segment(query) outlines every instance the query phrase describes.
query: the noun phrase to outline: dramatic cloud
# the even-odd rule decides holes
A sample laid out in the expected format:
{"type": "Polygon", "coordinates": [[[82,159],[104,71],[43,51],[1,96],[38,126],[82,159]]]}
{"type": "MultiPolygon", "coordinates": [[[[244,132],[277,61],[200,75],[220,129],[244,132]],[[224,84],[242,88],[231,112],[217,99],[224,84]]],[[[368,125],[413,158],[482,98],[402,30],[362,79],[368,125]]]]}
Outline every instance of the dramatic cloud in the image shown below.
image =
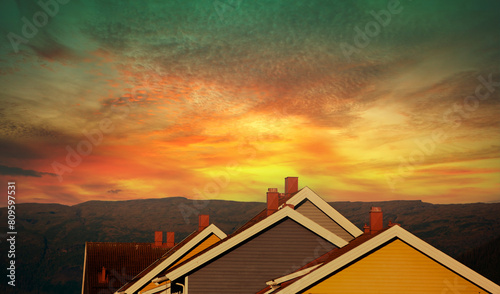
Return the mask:
{"type": "Polygon", "coordinates": [[[430,3],[402,0],[395,7],[388,1],[237,1],[239,6],[221,10],[211,1],[73,1],[61,5],[45,25],[29,30],[34,16],[41,8],[36,2],[7,0],[0,3],[0,28],[5,38],[0,47],[0,158],[2,175],[31,177],[24,185],[22,202],[57,202],[72,204],[92,199],[126,199],[177,196],[262,201],[266,188],[278,185],[285,176],[299,176],[301,185],[308,185],[329,200],[419,199],[442,203],[488,201],[499,201],[500,129],[500,53],[499,48],[500,6],[498,1],[442,1],[430,3]]]}
{"type": "Polygon", "coordinates": [[[107,193],[116,194],[120,193],[121,192],[123,191],[120,189],[115,189],[113,190],[108,190],[107,193]]]}
{"type": "Polygon", "coordinates": [[[56,174],[52,173],[41,172],[33,170],[28,170],[16,167],[10,167],[2,165],[0,165],[0,175],[18,176],[35,177],[41,177],[44,175],[56,176],[56,174]]]}

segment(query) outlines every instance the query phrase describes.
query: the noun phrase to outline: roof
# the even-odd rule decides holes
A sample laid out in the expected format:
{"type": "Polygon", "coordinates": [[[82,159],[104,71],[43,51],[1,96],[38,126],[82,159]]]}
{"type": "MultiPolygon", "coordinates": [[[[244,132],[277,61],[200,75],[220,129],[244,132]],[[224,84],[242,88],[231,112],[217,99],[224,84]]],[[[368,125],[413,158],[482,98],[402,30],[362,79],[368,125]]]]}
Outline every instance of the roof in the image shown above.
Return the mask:
{"type": "MultiPolygon", "coordinates": [[[[218,246],[241,233],[242,232],[263,220],[267,217],[267,208],[265,208],[255,216],[223,240],[209,247],[188,259],[177,265],[169,270],[170,271],[179,267],[193,259],[218,246]]],[[[294,194],[288,195],[284,195],[279,197],[279,202],[278,206],[281,208],[285,203],[289,199],[294,195],[301,191],[300,190],[294,194]]],[[[164,275],[169,271],[161,273],[164,275]]]]}
{"type": "MultiPolygon", "coordinates": [[[[337,223],[350,234],[356,238],[364,233],[352,223],[312,190],[306,186],[295,193],[288,195],[280,196],[278,206],[283,207],[286,205],[290,205],[297,206],[302,203],[306,199],[310,201],[324,213],[337,223]]],[[[257,215],[234,232],[233,235],[243,231],[267,217],[267,209],[264,209],[257,215]]]]}
{"type": "Polygon", "coordinates": [[[83,294],[90,294],[98,293],[102,290],[116,289],[132,279],[136,275],[149,265],[167,252],[170,248],[152,246],[152,243],[127,243],[105,242],[86,242],[84,272],[84,281],[83,294]],[[107,281],[103,283],[99,283],[98,277],[104,267],[105,269],[107,281]]]}
{"type": "Polygon", "coordinates": [[[200,231],[196,231],[191,234],[158,259],[152,263],[150,263],[143,267],[143,270],[127,283],[120,288],[117,292],[120,293],[133,293],[138,290],[139,290],[159,274],[181,258],[193,248],[213,233],[221,239],[223,239],[227,236],[218,227],[212,224],[200,231]]]}
{"type": "MultiPolygon", "coordinates": [[[[267,217],[267,209],[263,209],[263,210],[231,234],[219,242],[209,247],[188,259],[179,264],[172,268],[167,271],[162,271],[161,274],[164,275],[168,272],[179,267],[180,266],[201,255],[213,248],[230,239],[254,225],[267,217]]],[[[278,206],[281,207],[285,204],[287,200],[291,198],[294,195],[300,192],[301,190],[296,192],[289,195],[280,195],[279,200],[278,206]]],[[[120,292],[124,290],[125,288],[121,289],[120,288],[120,292]]]]}
{"type": "Polygon", "coordinates": [[[120,292],[124,291],[131,287],[134,283],[138,281],[143,277],[150,272],[157,266],[178,250],[186,243],[200,233],[197,231],[195,231],[187,237],[184,240],[177,244],[170,250],[158,259],[145,268],[126,284],[121,287],[121,288],[117,291],[120,292]]]}
{"type": "MultiPolygon", "coordinates": [[[[268,288],[258,293],[298,293],[306,288],[347,265],[375,249],[389,243],[395,239],[399,239],[461,276],[472,282],[482,288],[492,293],[500,293],[500,287],[491,281],[462,264],[419,238],[397,225],[396,225],[373,235],[365,234],[353,240],[345,247],[333,250],[317,259],[316,263],[322,262],[322,265],[298,278],[282,283],[280,288],[273,290],[268,288]]],[[[311,262],[308,266],[314,265],[311,262]]]]}
{"type": "Polygon", "coordinates": [[[157,280],[159,282],[167,279],[174,280],[180,277],[186,273],[199,267],[241,243],[271,226],[286,218],[290,218],[338,247],[343,247],[348,243],[336,235],[315,223],[292,208],[286,206],[271,215],[259,220],[261,213],[254,219],[254,223],[243,226],[247,229],[237,231],[237,232],[224,240],[215,244],[189,259],[167,271],[165,277],[157,280]]]}
{"type": "MultiPolygon", "coordinates": [[[[231,236],[235,235],[245,230],[259,222],[267,217],[267,208],[265,208],[259,213],[231,234],[231,236]]],[[[280,195],[278,201],[278,207],[283,207],[289,199],[290,199],[294,196],[300,193],[304,188],[292,194],[288,195],[280,195]]]]}
{"type": "MultiPolygon", "coordinates": [[[[335,221],[352,235],[356,237],[361,235],[362,231],[360,230],[313,191],[307,186],[294,193],[282,195],[280,196],[278,205],[280,209],[278,212],[290,205],[294,206],[299,204],[308,199],[327,215],[335,221]]],[[[269,218],[267,214],[267,209],[263,209],[262,211],[222,241],[215,244],[187,260],[179,264],[165,272],[165,277],[157,280],[165,280],[167,275],[177,274],[179,271],[176,270],[195,259],[203,255],[207,252],[217,247],[222,248],[226,242],[230,242],[233,238],[237,237],[239,242],[244,240],[244,238],[240,238],[240,235],[254,226],[269,218]]],[[[333,242],[336,246],[341,247],[348,243],[326,229],[328,236],[333,235],[337,243],[333,242]]],[[[324,228],[318,225],[314,222],[303,216],[299,212],[294,213],[301,215],[302,218],[307,220],[310,226],[324,228]]],[[[267,227],[265,224],[264,226],[259,229],[267,227]]]]}
{"type": "Polygon", "coordinates": [[[357,237],[363,234],[363,232],[351,222],[336,210],[329,204],[311,189],[307,186],[293,196],[286,200],[286,204],[296,206],[303,202],[303,201],[307,199],[310,201],[324,213],[354,237],[357,237]]]}

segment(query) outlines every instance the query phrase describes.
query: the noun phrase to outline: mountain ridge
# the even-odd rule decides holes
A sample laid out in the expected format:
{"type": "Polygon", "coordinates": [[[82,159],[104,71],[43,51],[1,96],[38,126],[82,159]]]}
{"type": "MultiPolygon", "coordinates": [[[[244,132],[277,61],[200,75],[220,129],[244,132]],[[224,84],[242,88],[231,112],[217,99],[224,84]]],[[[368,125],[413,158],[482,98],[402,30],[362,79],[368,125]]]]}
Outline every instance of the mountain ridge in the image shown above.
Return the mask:
{"type": "MultiPolygon", "coordinates": [[[[153,198],[144,198],[121,200],[107,200],[93,199],[78,203],[74,204],[66,204],[53,202],[53,203],[26,202],[24,202],[15,204],[18,205],[25,205],[29,204],[46,205],[59,205],[63,206],[72,207],[78,206],[93,202],[101,203],[104,202],[114,203],[115,202],[126,202],[143,201],[160,200],[181,199],[193,201],[224,201],[228,202],[249,203],[266,203],[259,201],[240,201],[236,200],[214,199],[209,199],[201,200],[189,198],[182,196],[167,196],[169,197],[153,198]]],[[[416,202],[434,205],[457,205],[480,204],[500,204],[500,201],[478,202],[454,203],[439,203],[425,202],[421,200],[417,199],[413,199],[405,200],[398,199],[394,200],[367,201],[331,201],[328,203],[374,203],[397,202],[416,202]]],[[[6,208],[6,206],[0,206],[0,208],[6,208]]]]}

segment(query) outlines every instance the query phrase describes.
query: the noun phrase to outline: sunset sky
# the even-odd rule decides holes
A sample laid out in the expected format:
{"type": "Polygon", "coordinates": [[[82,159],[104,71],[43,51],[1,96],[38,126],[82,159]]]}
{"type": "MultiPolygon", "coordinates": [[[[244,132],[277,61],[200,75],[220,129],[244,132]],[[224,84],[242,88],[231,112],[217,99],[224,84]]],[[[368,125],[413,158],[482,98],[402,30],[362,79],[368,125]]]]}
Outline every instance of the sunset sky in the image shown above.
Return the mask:
{"type": "Polygon", "coordinates": [[[308,186],[328,201],[420,200],[435,203],[500,202],[500,1],[307,1],[257,1],[243,0],[187,1],[59,0],[42,0],[43,7],[34,1],[3,0],[0,5],[0,27],[3,40],[0,44],[0,178],[4,191],[9,180],[16,180],[18,202],[75,204],[90,200],[119,200],[181,196],[194,199],[222,199],[244,201],[264,201],[268,186],[282,189],[285,176],[299,176],[299,187],[308,186]]]}

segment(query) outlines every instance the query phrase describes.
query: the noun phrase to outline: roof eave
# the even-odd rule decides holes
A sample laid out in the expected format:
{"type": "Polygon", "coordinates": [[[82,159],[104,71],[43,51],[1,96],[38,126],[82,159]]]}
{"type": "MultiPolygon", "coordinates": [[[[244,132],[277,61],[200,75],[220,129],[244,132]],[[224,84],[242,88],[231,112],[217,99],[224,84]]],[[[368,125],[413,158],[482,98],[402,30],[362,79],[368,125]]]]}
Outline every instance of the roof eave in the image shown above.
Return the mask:
{"type": "Polygon", "coordinates": [[[342,247],[348,244],[347,242],[339,237],[293,209],[289,207],[284,207],[276,212],[257,223],[245,230],[239,233],[232,238],[214,247],[203,254],[194,258],[190,261],[183,265],[166,274],[164,277],[172,281],[195,269],[218,256],[224,252],[239,244],[270,226],[283,219],[288,217],[312,231],[338,247],[342,247]]]}
{"type": "Polygon", "coordinates": [[[363,234],[363,232],[351,222],[336,210],[329,204],[311,189],[306,186],[296,194],[285,202],[288,204],[291,204],[295,206],[299,204],[306,199],[310,201],[324,213],[330,217],[355,238],[363,234]]]}
{"type": "Polygon", "coordinates": [[[214,224],[210,224],[209,226],[199,233],[191,240],[185,244],[169,257],[152,270],[147,274],[142,277],[131,285],[126,284],[119,289],[115,294],[130,294],[134,293],[144,286],[144,285],[152,280],[157,275],[162,271],[167,268],[200,242],[212,233],[222,240],[228,236],[214,224]],[[127,286],[126,290],[124,288],[127,286]]]}

